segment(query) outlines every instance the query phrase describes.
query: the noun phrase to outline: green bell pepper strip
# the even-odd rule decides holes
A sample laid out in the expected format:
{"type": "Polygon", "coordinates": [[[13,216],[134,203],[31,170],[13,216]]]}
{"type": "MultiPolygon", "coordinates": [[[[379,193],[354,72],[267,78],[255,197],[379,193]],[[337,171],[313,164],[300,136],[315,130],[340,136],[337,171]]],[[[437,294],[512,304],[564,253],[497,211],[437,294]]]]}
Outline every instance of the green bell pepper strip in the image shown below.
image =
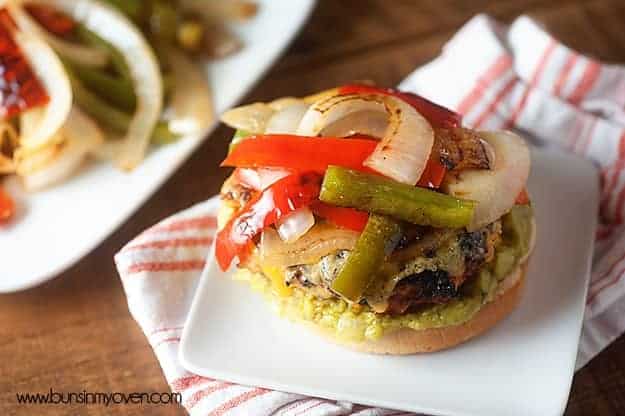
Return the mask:
{"type": "Polygon", "coordinates": [[[330,166],[326,171],[319,199],[324,202],[343,207],[350,207],[374,213],[385,215],[419,225],[424,225],[442,228],[460,228],[469,225],[472,219],[476,203],[468,200],[462,200],[443,194],[426,189],[404,184],[379,176],[334,166],[330,166]]]}
{"type": "MultiPolygon", "coordinates": [[[[76,77],[71,71],[68,71],[73,93],[77,104],[81,108],[88,114],[94,118],[106,128],[109,128],[118,132],[125,132],[128,128],[132,117],[128,114],[110,105],[101,98],[86,88],[76,77]]],[[[151,139],[153,143],[162,144],[170,143],[176,141],[180,136],[170,131],[167,122],[159,121],[153,130],[151,139]]]]}
{"type": "Polygon", "coordinates": [[[126,112],[133,112],[136,107],[136,98],[133,89],[133,84],[124,79],[118,78],[109,75],[103,71],[78,65],[64,60],[65,66],[70,68],[73,73],[85,87],[89,89],[115,106],[126,112]]]}
{"type": "Polygon", "coordinates": [[[85,43],[108,51],[110,56],[111,63],[118,74],[124,79],[130,82],[131,78],[129,69],[124,58],[116,48],[108,42],[96,34],[89,30],[83,25],[79,24],[76,28],[76,34],[79,40],[85,43]]]}
{"type": "Polygon", "coordinates": [[[139,20],[143,11],[143,6],[144,0],[103,0],[107,3],[119,10],[135,22],[139,20]]]}
{"type": "Polygon", "coordinates": [[[358,302],[367,288],[375,278],[387,255],[393,250],[401,235],[401,228],[398,222],[382,215],[372,214],[344,265],[331,285],[332,290],[352,302],[358,302]]]}
{"type": "Polygon", "coordinates": [[[150,27],[150,34],[169,45],[175,44],[176,40],[178,25],[178,14],[174,4],[165,0],[154,0],[149,3],[151,3],[150,14],[148,19],[148,23],[150,27]]]}

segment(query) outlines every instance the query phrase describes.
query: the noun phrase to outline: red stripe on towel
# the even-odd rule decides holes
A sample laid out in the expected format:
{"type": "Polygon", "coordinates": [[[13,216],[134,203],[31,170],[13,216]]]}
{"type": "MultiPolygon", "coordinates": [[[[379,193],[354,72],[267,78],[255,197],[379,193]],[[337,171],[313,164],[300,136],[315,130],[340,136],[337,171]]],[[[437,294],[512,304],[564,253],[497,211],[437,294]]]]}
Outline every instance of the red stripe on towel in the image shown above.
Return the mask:
{"type": "Polygon", "coordinates": [[[143,234],[148,234],[166,232],[182,231],[192,229],[198,229],[215,228],[217,225],[217,218],[213,215],[205,216],[181,220],[177,220],[163,224],[158,224],[155,226],[146,230],[143,234]]]}
{"type": "Polygon", "coordinates": [[[612,274],[618,264],[625,259],[625,253],[623,253],[609,268],[606,272],[601,275],[593,286],[590,291],[591,292],[587,300],[587,304],[590,304],[601,291],[610,286],[618,282],[623,271],[622,270],[615,276],[617,277],[613,279],[608,283],[602,286],[601,283],[609,276],[612,274]],[[598,289],[592,289],[597,286],[601,286],[598,289]]]}
{"type": "Polygon", "coordinates": [[[314,409],[319,407],[319,406],[324,404],[328,402],[322,401],[320,401],[316,403],[305,409],[303,409],[298,412],[293,414],[293,416],[298,416],[306,413],[314,409]]]}
{"type": "Polygon", "coordinates": [[[499,92],[491,103],[485,110],[478,118],[474,124],[476,129],[480,127],[496,110],[501,101],[510,93],[517,82],[517,78],[513,78],[507,82],[507,83],[499,92]]]}
{"type": "Polygon", "coordinates": [[[562,90],[568,79],[572,70],[577,62],[578,58],[577,54],[569,52],[569,54],[560,74],[554,86],[554,94],[558,96],[562,96],[562,90]]]}
{"type": "Polygon", "coordinates": [[[517,106],[509,118],[504,125],[504,128],[510,128],[515,126],[518,118],[524,109],[526,105],[529,95],[533,87],[537,85],[547,65],[549,59],[557,45],[556,41],[552,39],[547,46],[538,63],[528,87],[525,90],[517,106]]]}
{"type": "Polygon", "coordinates": [[[212,237],[205,237],[203,238],[181,238],[165,240],[159,240],[137,244],[125,247],[122,251],[149,249],[161,249],[170,248],[187,247],[206,246],[210,246],[213,240],[212,237]]]}
{"type": "Polygon", "coordinates": [[[183,326],[177,326],[175,327],[163,327],[152,330],[148,335],[149,336],[155,335],[155,334],[163,332],[174,331],[183,329],[183,326]]]}
{"type": "Polygon", "coordinates": [[[181,271],[202,270],[205,265],[205,259],[197,259],[195,260],[174,261],[166,262],[146,262],[133,264],[125,271],[124,275],[129,275],[144,272],[166,272],[181,271]]]}
{"type": "Polygon", "coordinates": [[[599,76],[600,71],[601,67],[596,61],[589,60],[587,64],[581,79],[574,91],[570,94],[569,101],[574,104],[578,104],[586,95],[590,90],[599,76]]]}
{"type": "Polygon", "coordinates": [[[509,55],[505,54],[496,59],[489,69],[485,72],[483,76],[479,77],[474,88],[470,92],[461,102],[458,106],[457,111],[461,114],[465,114],[473,108],[481,99],[486,89],[493,81],[497,79],[512,67],[512,60],[509,55]]]}
{"type": "Polygon", "coordinates": [[[219,382],[215,384],[201,390],[194,392],[187,400],[184,405],[188,410],[192,409],[198,403],[203,399],[209,395],[215,392],[223,390],[232,386],[234,386],[234,384],[227,382],[219,382]]]}
{"type": "Polygon", "coordinates": [[[197,375],[193,375],[189,376],[183,377],[173,380],[170,384],[172,389],[179,392],[195,386],[202,383],[216,381],[213,379],[204,377],[197,375]]]}
{"type": "Polygon", "coordinates": [[[155,349],[161,345],[163,344],[175,342],[179,342],[180,341],[180,337],[169,337],[171,338],[166,338],[159,341],[155,344],[153,345],[153,349],[155,349]]]}
{"type": "Polygon", "coordinates": [[[229,411],[256,397],[272,392],[273,391],[261,388],[256,388],[256,389],[249,391],[238,396],[230,400],[214,410],[208,416],[220,416],[229,411]]]}

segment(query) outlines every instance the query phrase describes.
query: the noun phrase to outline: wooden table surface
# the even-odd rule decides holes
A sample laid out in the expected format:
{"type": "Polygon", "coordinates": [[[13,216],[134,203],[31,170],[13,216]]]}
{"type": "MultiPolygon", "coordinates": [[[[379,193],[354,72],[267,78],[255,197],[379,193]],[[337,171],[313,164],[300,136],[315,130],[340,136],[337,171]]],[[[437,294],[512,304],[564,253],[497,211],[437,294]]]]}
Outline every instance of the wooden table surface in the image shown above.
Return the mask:
{"type": "MultiPolygon", "coordinates": [[[[15,397],[17,391],[46,392],[51,387],[58,391],[103,391],[108,392],[169,391],[147,341],[129,314],[125,297],[112,261],[114,253],[126,242],[142,230],[168,215],[205,199],[217,192],[227,172],[216,167],[225,153],[231,131],[221,126],[174,176],[126,223],[107,240],[76,265],[48,284],[22,293],[0,296],[0,415],[22,415],[41,414],[62,415],[145,414],[146,410],[137,405],[117,406],[113,409],[100,406],[71,407],[67,406],[32,407],[18,406],[15,397]]],[[[504,21],[510,21],[520,14],[527,13],[539,19],[558,37],[576,49],[604,60],[625,62],[625,3],[621,0],[449,0],[397,1],[383,0],[339,1],[321,0],[307,26],[284,56],[244,100],[261,101],[285,95],[302,95],[355,79],[371,79],[382,85],[395,85],[416,67],[436,56],[444,42],[469,18],[479,12],[486,12],[504,21]]],[[[625,415],[625,337],[621,337],[575,376],[566,415],[625,415]]],[[[177,406],[154,406],[148,409],[151,415],[184,415],[184,411],[177,406]]]]}

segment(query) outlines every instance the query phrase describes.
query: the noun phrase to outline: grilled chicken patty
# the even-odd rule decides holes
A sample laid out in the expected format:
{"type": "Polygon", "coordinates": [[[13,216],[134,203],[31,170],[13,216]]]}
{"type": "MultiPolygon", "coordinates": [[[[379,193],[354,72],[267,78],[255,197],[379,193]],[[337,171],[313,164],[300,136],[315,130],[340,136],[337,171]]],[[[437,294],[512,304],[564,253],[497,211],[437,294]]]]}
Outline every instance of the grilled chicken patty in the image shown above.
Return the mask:
{"type": "MultiPolygon", "coordinates": [[[[401,314],[408,312],[423,304],[445,303],[459,296],[461,285],[469,279],[476,276],[482,266],[493,259],[495,248],[501,238],[501,225],[499,221],[473,232],[420,228],[419,237],[412,237],[415,241],[392,254],[389,258],[389,262],[391,271],[386,279],[379,279],[375,287],[369,289],[363,300],[378,312],[401,314]]],[[[286,269],[285,281],[288,286],[295,286],[325,298],[334,297],[330,287],[349,255],[349,250],[341,250],[325,256],[315,263],[291,266],[286,269]]]]}

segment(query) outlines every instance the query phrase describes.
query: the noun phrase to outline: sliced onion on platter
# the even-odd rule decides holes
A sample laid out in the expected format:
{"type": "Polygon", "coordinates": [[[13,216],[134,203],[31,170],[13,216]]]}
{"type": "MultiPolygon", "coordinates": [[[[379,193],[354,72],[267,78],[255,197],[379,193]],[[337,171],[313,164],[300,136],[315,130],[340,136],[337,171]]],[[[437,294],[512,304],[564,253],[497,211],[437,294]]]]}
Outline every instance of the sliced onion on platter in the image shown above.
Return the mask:
{"type": "Polygon", "coordinates": [[[49,101],[45,106],[32,109],[29,111],[36,111],[30,116],[35,124],[28,123],[29,127],[24,131],[20,132],[20,146],[29,149],[34,149],[45,146],[50,141],[65,122],[70,112],[72,104],[72,92],[68,76],[61,62],[55,53],[46,43],[36,36],[17,29],[14,33],[14,40],[28,61],[35,75],[44,87],[49,97],[49,101]]]}
{"type": "Polygon", "coordinates": [[[165,118],[169,121],[169,130],[176,134],[200,134],[208,128],[214,120],[214,111],[211,99],[210,89],[205,77],[196,64],[192,62],[180,52],[171,49],[167,51],[173,73],[175,86],[165,118]]]}
{"type": "Polygon", "coordinates": [[[17,148],[19,139],[18,140],[18,135],[14,127],[8,121],[0,121],[0,175],[13,173],[15,170],[15,164],[10,154],[3,153],[4,149],[9,149],[9,153],[12,150],[17,148]]]}
{"type": "Polygon", "coordinates": [[[143,160],[149,144],[152,132],[160,116],[162,108],[163,84],[160,70],[154,53],[141,32],[119,11],[96,0],[37,0],[37,2],[51,6],[66,14],[109,43],[123,56],[128,68],[131,77],[136,98],[136,109],[124,138],[124,143],[121,153],[116,159],[116,163],[122,170],[132,170],[143,160]]]}
{"type": "Polygon", "coordinates": [[[12,0],[7,3],[10,12],[19,27],[26,31],[34,34],[42,39],[54,49],[60,56],[83,66],[99,68],[106,66],[109,61],[109,56],[108,51],[98,48],[67,41],[49,32],[38,23],[28,12],[23,6],[27,4],[40,4],[54,6],[46,0],[12,0]]]}
{"type": "Polygon", "coordinates": [[[73,174],[81,165],[86,156],[94,149],[101,145],[104,139],[103,135],[96,123],[74,106],[61,132],[65,140],[55,146],[55,154],[42,166],[29,172],[24,172],[22,178],[25,188],[29,191],[40,190],[64,180],[73,174]]]}

